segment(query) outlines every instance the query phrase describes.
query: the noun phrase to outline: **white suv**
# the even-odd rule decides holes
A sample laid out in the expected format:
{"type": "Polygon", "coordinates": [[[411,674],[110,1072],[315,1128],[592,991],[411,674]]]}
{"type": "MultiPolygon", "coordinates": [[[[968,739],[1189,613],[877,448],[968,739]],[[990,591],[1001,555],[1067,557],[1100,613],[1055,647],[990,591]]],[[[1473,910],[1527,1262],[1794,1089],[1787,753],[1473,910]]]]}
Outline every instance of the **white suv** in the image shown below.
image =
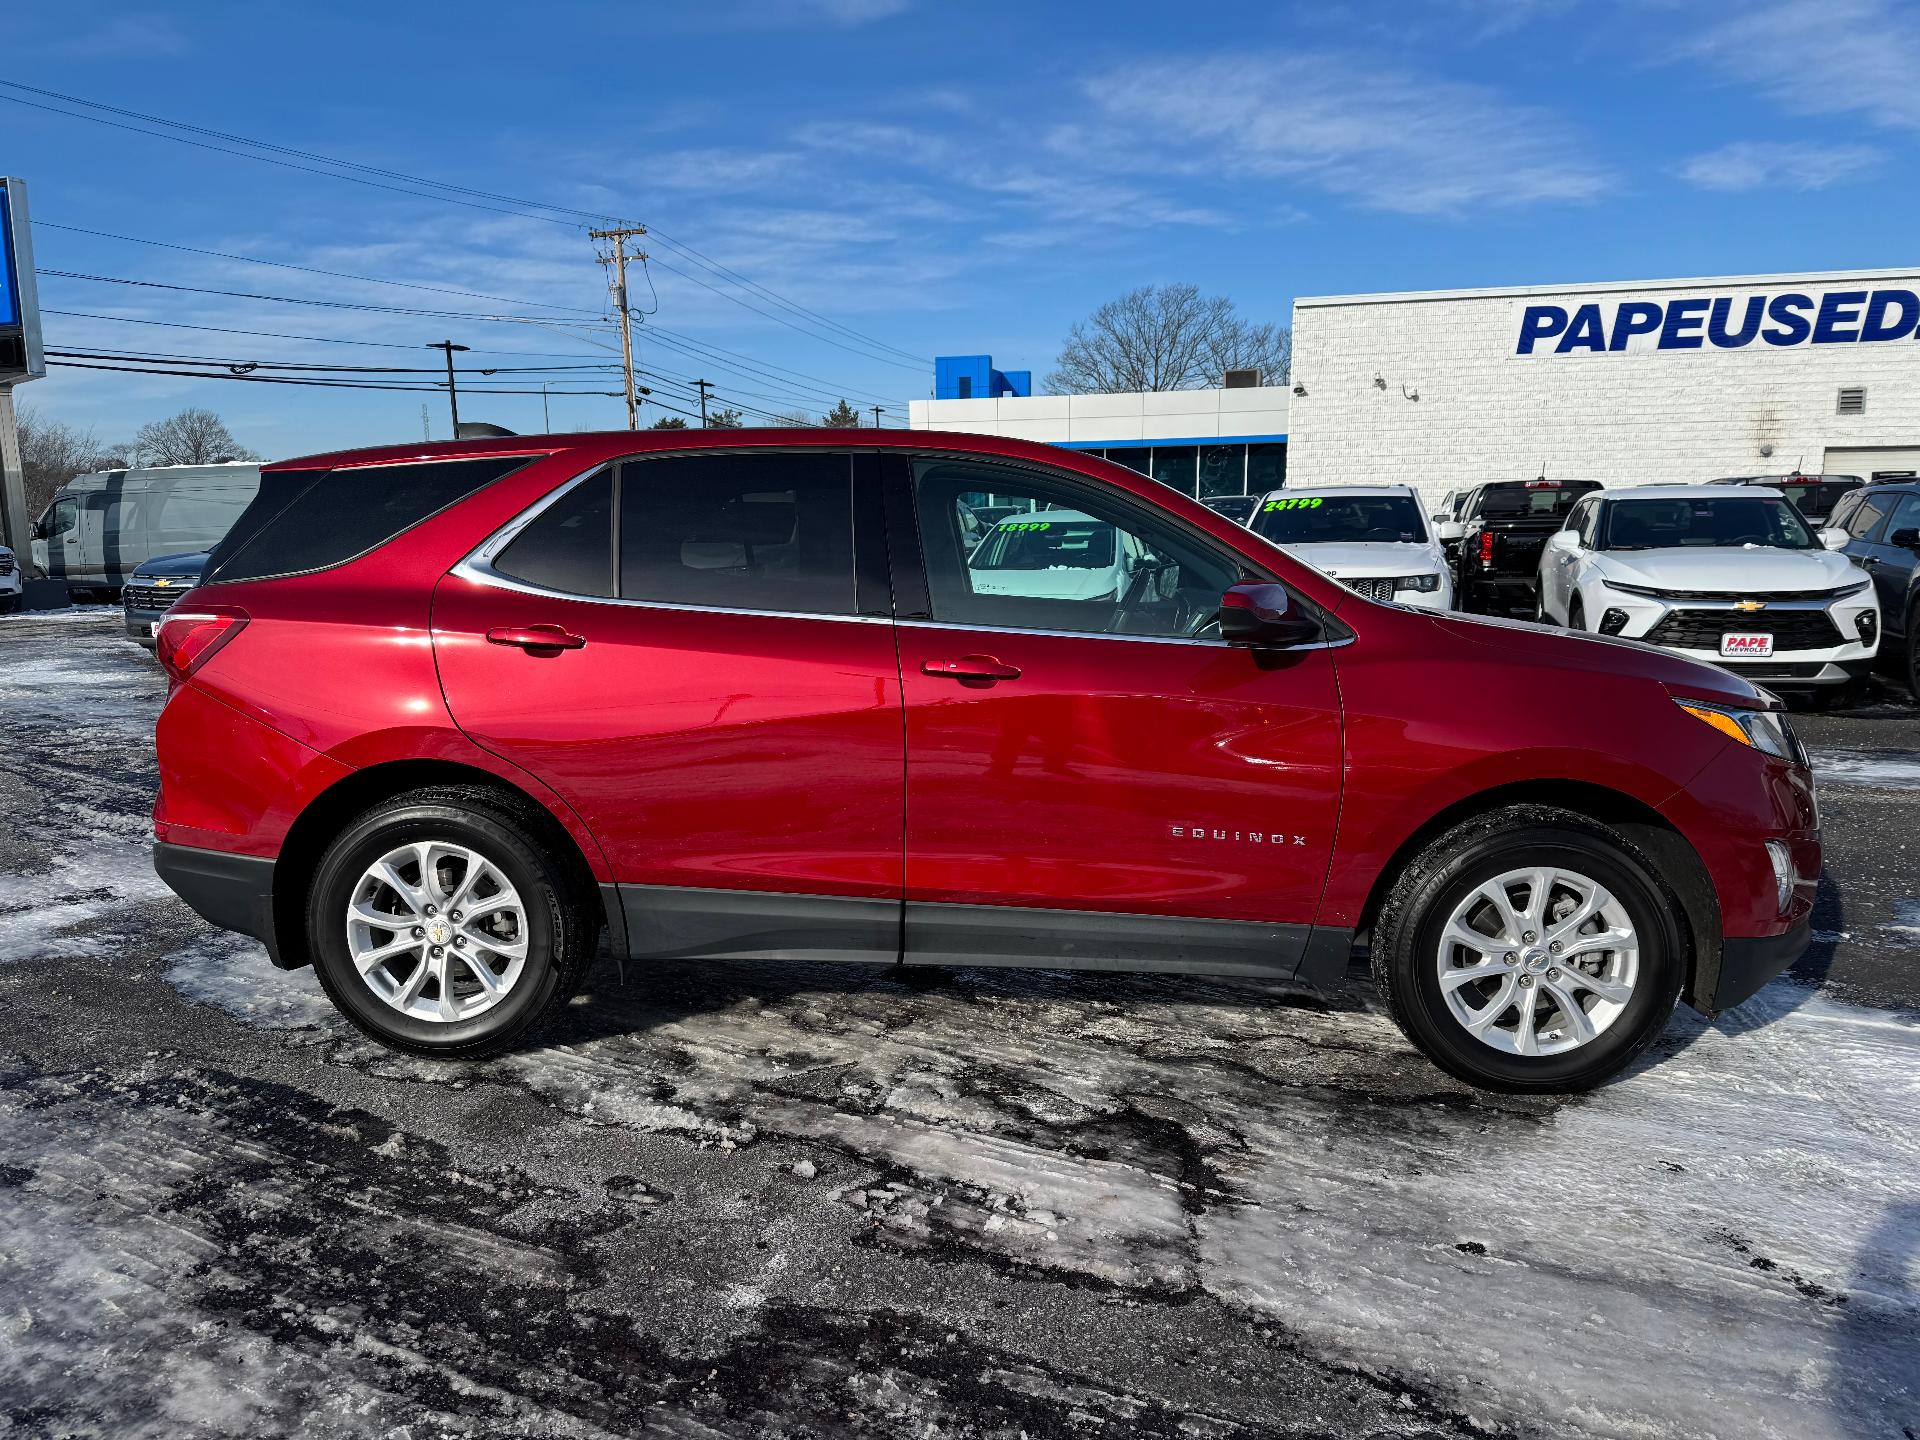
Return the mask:
{"type": "Polygon", "coordinates": [[[1246,526],[1303,561],[1366,597],[1429,609],[1452,609],[1454,591],[1444,550],[1434,536],[1414,491],[1406,485],[1332,486],[1276,490],[1264,496],[1246,526]]]}
{"type": "Polygon", "coordinates": [[[21,607],[24,589],[24,578],[22,569],[13,550],[0,544],[0,613],[8,613],[21,607]]]}
{"type": "Polygon", "coordinates": [[[1871,578],[1845,556],[1826,550],[1791,503],[1778,491],[1758,486],[1666,486],[1603,490],[1581,499],[1543,551],[1539,574],[1540,619],[1578,629],[1643,640],[1727,667],[1776,688],[1815,690],[1847,686],[1865,677],[1872,665],[1880,634],[1879,606],[1871,578]]]}

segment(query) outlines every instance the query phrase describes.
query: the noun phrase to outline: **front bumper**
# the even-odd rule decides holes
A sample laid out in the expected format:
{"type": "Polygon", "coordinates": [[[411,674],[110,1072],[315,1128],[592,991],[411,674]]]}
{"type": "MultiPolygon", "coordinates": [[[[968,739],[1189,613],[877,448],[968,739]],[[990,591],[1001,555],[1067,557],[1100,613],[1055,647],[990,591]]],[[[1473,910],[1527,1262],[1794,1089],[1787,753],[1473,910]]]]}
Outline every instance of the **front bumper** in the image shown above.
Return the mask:
{"type": "Polygon", "coordinates": [[[150,649],[155,645],[153,627],[165,614],[166,610],[138,610],[129,608],[122,611],[126,634],[129,638],[150,649]]]}
{"type": "Polygon", "coordinates": [[[1770,981],[1801,958],[1811,944],[1811,921],[1808,917],[1793,929],[1777,936],[1754,938],[1730,938],[1722,941],[1719,972],[1713,996],[1707,1003],[1710,1013],[1716,1014],[1740,1003],[1754,995],[1770,981]]]}
{"type": "Polygon", "coordinates": [[[1878,603],[1871,586],[1861,594],[1822,601],[1773,600],[1755,612],[1739,613],[1728,602],[1657,598],[1621,592],[1603,583],[1582,588],[1581,599],[1590,628],[1599,629],[1609,609],[1624,613],[1626,625],[1608,633],[1652,643],[1687,658],[1713,664],[1772,688],[1813,688],[1845,685],[1870,673],[1880,640],[1878,603]],[[1772,656],[1747,659],[1722,655],[1714,642],[1717,634],[1767,633],[1776,637],[1772,656]],[[1861,617],[1870,616],[1869,639],[1861,638],[1861,617]]]}
{"type": "Polygon", "coordinates": [[[159,842],[153,846],[154,868],[160,879],[201,917],[218,928],[248,935],[263,941],[274,964],[281,965],[275,933],[273,899],[274,860],[159,842]]]}

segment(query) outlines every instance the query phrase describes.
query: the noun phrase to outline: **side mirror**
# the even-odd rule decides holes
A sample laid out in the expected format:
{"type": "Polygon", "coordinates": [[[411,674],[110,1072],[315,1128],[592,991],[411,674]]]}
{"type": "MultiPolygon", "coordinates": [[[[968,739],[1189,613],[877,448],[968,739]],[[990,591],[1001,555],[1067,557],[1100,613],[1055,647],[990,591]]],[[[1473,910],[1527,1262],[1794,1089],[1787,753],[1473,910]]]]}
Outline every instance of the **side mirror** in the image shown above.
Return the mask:
{"type": "Polygon", "coordinates": [[[1578,532],[1571,529],[1564,529],[1553,534],[1549,539],[1548,543],[1555,551],[1569,552],[1578,548],[1578,532]]]}
{"type": "Polygon", "coordinates": [[[1920,550],[1920,528],[1904,527],[1891,533],[1888,543],[1892,546],[1912,550],[1920,550]]]}
{"type": "Polygon", "coordinates": [[[1465,527],[1462,522],[1452,519],[1439,519],[1435,525],[1435,536],[1443,543],[1456,543],[1464,537],[1465,527]]]}
{"type": "Polygon", "coordinates": [[[1231,642],[1283,648],[1307,644],[1319,638],[1319,627],[1315,621],[1294,611],[1290,594],[1283,585],[1267,582],[1243,582],[1230,587],[1222,597],[1219,622],[1223,638],[1231,642]]]}
{"type": "Polygon", "coordinates": [[[1818,538],[1826,550],[1835,551],[1843,550],[1851,537],[1847,531],[1841,529],[1829,528],[1818,531],[1818,538]]]}

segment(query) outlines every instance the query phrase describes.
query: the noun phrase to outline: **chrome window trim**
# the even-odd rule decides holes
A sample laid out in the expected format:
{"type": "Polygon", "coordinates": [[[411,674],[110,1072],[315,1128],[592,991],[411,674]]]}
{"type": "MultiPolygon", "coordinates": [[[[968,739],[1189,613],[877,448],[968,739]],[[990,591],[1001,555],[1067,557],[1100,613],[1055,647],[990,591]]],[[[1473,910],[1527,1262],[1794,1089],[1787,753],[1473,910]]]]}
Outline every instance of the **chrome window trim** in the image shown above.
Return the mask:
{"type": "Polygon", "coordinates": [[[861,624],[891,624],[891,617],[809,612],[795,612],[675,603],[583,594],[537,585],[498,571],[491,562],[537,518],[575,488],[622,461],[617,459],[599,462],[549,492],[506,523],[450,569],[449,574],[484,586],[550,599],[623,608],[861,624]]]}
{"type": "MultiPolygon", "coordinates": [[[[946,631],[983,632],[1023,636],[1098,640],[1248,650],[1262,648],[1246,643],[1197,638],[1045,629],[957,623],[914,619],[895,622],[903,629],[946,631]]],[[[1286,654],[1342,648],[1353,643],[1357,637],[1351,633],[1342,638],[1305,645],[1283,647],[1286,654]]]]}

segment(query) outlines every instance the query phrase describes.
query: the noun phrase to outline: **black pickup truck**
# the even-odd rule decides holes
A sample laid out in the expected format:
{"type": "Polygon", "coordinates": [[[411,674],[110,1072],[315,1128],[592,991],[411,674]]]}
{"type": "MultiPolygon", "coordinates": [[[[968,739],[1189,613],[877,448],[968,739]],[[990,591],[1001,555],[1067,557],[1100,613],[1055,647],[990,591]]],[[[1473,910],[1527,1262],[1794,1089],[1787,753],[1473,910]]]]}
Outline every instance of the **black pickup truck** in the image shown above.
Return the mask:
{"type": "Polygon", "coordinates": [[[1436,531],[1454,559],[1456,606],[1466,612],[1536,615],[1537,609],[1537,574],[1542,551],[1549,536],[1562,528],[1576,500],[1601,486],[1594,480],[1540,480],[1487,482],[1468,493],[1459,503],[1455,517],[1436,517],[1436,531]]]}

